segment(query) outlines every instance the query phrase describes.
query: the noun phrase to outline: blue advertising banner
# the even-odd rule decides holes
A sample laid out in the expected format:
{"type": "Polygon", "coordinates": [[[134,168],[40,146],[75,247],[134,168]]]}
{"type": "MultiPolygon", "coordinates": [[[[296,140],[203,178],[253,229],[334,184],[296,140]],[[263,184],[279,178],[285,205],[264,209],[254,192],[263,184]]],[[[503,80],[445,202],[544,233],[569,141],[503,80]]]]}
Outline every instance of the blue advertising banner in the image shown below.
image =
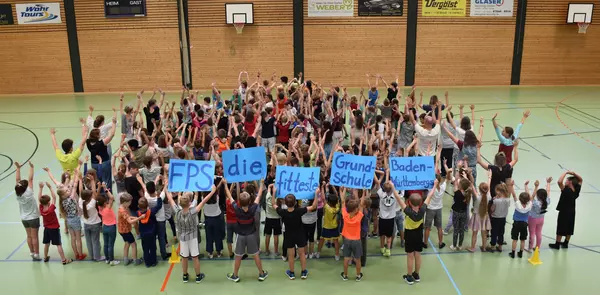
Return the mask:
{"type": "Polygon", "coordinates": [[[289,194],[293,194],[298,199],[311,199],[315,197],[315,192],[319,186],[320,182],[320,167],[309,167],[311,168],[284,166],[276,166],[276,172],[275,185],[278,198],[282,198],[289,194]]]}
{"type": "Polygon", "coordinates": [[[433,186],[435,178],[435,172],[434,157],[389,157],[390,180],[394,183],[396,190],[410,190],[431,189],[433,186]]]}
{"type": "Polygon", "coordinates": [[[222,152],[222,157],[224,176],[228,183],[235,183],[259,180],[266,178],[267,166],[265,152],[265,148],[261,146],[261,147],[227,150],[222,152]]]}
{"type": "Polygon", "coordinates": [[[214,181],[215,165],[215,161],[199,161],[185,160],[171,159],[169,166],[169,175],[168,191],[173,192],[187,192],[210,191],[214,181]]]}
{"type": "Polygon", "coordinates": [[[341,186],[349,188],[361,189],[366,188],[371,189],[376,168],[376,156],[360,156],[336,152],[334,155],[331,171],[331,175],[330,184],[337,186],[341,186]]]}

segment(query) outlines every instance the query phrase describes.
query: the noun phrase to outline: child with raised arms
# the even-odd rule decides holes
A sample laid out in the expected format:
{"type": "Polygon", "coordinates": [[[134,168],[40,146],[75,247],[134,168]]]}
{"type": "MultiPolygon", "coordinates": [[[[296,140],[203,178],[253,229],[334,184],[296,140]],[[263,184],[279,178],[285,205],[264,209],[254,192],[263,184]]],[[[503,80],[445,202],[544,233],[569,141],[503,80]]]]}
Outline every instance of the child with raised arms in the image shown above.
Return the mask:
{"type": "Polygon", "coordinates": [[[351,261],[353,261],[356,267],[356,280],[357,282],[362,280],[363,274],[361,271],[361,259],[364,250],[362,246],[361,235],[361,225],[364,214],[363,213],[363,203],[361,199],[358,195],[358,190],[353,190],[353,196],[346,202],[346,188],[341,188],[340,194],[342,206],[342,216],[344,225],[342,229],[343,243],[344,267],[343,271],[341,274],[342,280],[347,281],[348,279],[348,268],[351,261]]]}
{"type": "Polygon", "coordinates": [[[142,262],[142,260],[137,258],[137,244],[135,238],[131,232],[132,224],[137,224],[139,220],[145,218],[145,215],[134,217],[130,215],[129,206],[133,199],[131,195],[126,192],[124,192],[119,195],[120,200],[120,204],[117,215],[117,229],[124,242],[124,250],[123,248],[124,257],[123,262],[125,267],[135,261],[135,265],[140,265],[142,262]],[[129,259],[129,253],[130,247],[132,250],[132,259],[129,259]]]}
{"type": "Polygon", "coordinates": [[[556,239],[555,243],[549,244],[549,247],[553,249],[568,248],[570,239],[574,232],[575,222],[575,217],[576,201],[578,198],[580,193],[583,180],[576,172],[568,171],[563,173],[558,180],[558,185],[561,190],[561,194],[556,208],[559,212],[557,220],[556,239]],[[566,180],[565,179],[567,175],[571,175],[566,180]],[[562,242],[563,235],[566,239],[562,242]]]}
{"type": "Polygon", "coordinates": [[[55,211],[56,195],[49,182],[45,184],[51,192],[52,199],[47,195],[43,195],[44,183],[40,182],[39,185],[39,203],[40,201],[39,209],[43,220],[44,230],[43,238],[44,250],[44,262],[47,262],[51,259],[48,255],[50,244],[57,246],[58,252],[61,258],[63,266],[73,261],[66,258],[62,246],[60,232],[60,224],[55,211]]]}
{"type": "Polygon", "coordinates": [[[544,221],[544,217],[548,207],[550,203],[550,185],[552,181],[552,176],[546,179],[547,184],[545,189],[538,189],[539,185],[539,181],[536,180],[533,194],[531,195],[532,205],[532,209],[530,212],[528,220],[529,238],[529,247],[525,251],[530,252],[534,247],[534,243],[536,248],[540,248],[542,237],[542,232],[544,221]]]}
{"type": "MultiPolygon", "coordinates": [[[[294,263],[295,249],[297,248],[302,270],[301,273],[301,279],[306,279],[308,275],[308,271],[306,267],[306,257],[305,248],[307,244],[307,240],[305,230],[305,226],[302,221],[302,216],[310,212],[314,212],[317,206],[317,202],[313,202],[311,206],[298,208],[295,195],[289,194],[285,196],[284,201],[287,209],[280,208],[276,203],[274,198],[271,197],[272,205],[280,216],[286,229],[284,236],[284,248],[286,249],[287,253],[289,268],[286,272],[286,274],[290,280],[295,280],[294,263]]],[[[273,193],[276,197],[276,187],[273,187],[273,193]]],[[[314,195],[318,195],[319,191],[318,188],[314,195]]]]}
{"type": "MultiPolygon", "coordinates": [[[[407,203],[404,202],[398,192],[395,188],[393,182],[387,182],[391,186],[396,200],[403,210],[406,216],[404,228],[405,244],[405,251],[407,254],[407,274],[402,276],[407,284],[411,285],[415,282],[420,282],[421,254],[423,247],[423,224],[426,211],[429,204],[434,193],[431,189],[427,197],[424,202],[419,194],[411,194],[407,203]]],[[[438,181],[437,178],[434,182],[434,187],[438,187],[438,181]]]]}
{"type": "Polygon", "coordinates": [[[527,239],[527,232],[528,226],[527,222],[529,217],[529,212],[531,211],[532,205],[531,199],[528,187],[529,181],[526,181],[524,186],[525,192],[521,193],[518,198],[518,201],[515,202],[515,208],[513,216],[513,222],[511,232],[512,246],[512,250],[509,254],[510,258],[515,258],[515,253],[517,244],[517,240],[520,240],[520,249],[517,254],[519,258],[522,258],[525,242],[527,239]]]}
{"type": "Polygon", "coordinates": [[[33,192],[34,165],[29,161],[30,170],[28,179],[21,179],[21,174],[20,172],[22,165],[15,161],[16,173],[16,179],[15,192],[17,201],[19,205],[20,215],[22,223],[26,231],[27,237],[27,243],[30,251],[30,255],[33,261],[40,261],[39,252],[39,243],[40,211],[33,192]]]}

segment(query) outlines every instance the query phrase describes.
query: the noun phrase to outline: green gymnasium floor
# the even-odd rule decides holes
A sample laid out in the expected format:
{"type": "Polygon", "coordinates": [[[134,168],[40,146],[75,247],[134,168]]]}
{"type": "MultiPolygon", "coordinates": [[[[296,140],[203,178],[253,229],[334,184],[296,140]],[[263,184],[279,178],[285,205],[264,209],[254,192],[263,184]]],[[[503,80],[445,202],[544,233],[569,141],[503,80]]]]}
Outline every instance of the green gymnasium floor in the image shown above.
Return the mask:
{"type": "MultiPolygon", "coordinates": [[[[526,108],[533,112],[521,131],[520,160],[515,169],[514,177],[520,189],[525,180],[542,180],[549,175],[557,179],[564,169],[576,170],[585,180],[579,201],[575,235],[572,239],[570,250],[551,251],[546,246],[554,235],[557,213],[554,209],[559,195],[558,186],[552,185],[552,201],[543,232],[544,238],[541,254],[542,265],[533,266],[525,259],[510,259],[507,254],[457,253],[429,248],[423,254],[422,282],[412,286],[405,285],[400,276],[406,271],[406,258],[402,248],[395,244],[392,258],[377,256],[378,240],[370,240],[368,261],[363,282],[342,282],[339,276],[343,264],[332,259],[332,249],[326,249],[323,255],[329,257],[308,261],[309,279],[290,282],[284,275],[287,265],[279,259],[265,259],[263,263],[271,276],[260,284],[256,279],[256,270],[252,260],[244,261],[240,272],[241,282],[237,284],[227,281],[225,275],[233,268],[230,260],[201,260],[201,267],[208,277],[199,285],[181,283],[181,265],[175,265],[169,278],[169,264],[162,262],[157,268],[109,266],[102,263],[78,262],[62,267],[55,248],[51,248],[52,261],[48,263],[34,263],[30,261],[23,228],[20,222],[17,202],[13,193],[14,180],[12,161],[24,162],[31,159],[36,165],[36,181],[47,180],[43,167],[50,167],[58,176],[60,167],[54,156],[48,130],[55,126],[59,142],[66,137],[80,140],[79,117],[87,116],[87,105],[94,104],[97,114],[111,115],[111,106],[118,106],[118,94],[38,95],[0,96],[0,139],[3,143],[0,153],[0,231],[2,238],[0,245],[0,274],[6,294],[44,294],[49,295],[86,293],[92,295],[110,292],[118,294],[159,294],[164,285],[164,294],[181,294],[195,292],[206,292],[212,294],[280,294],[284,290],[290,294],[339,294],[343,293],[365,294],[375,291],[381,294],[397,294],[403,292],[418,294],[597,294],[598,287],[595,263],[600,264],[600,236],[593,216],[600,205],[600,181],[593,177],[593,166],[600,152],[600,101],[600,87],[479,87],[475,88],[450,88],[450,101],[456,107],[460,104],[476,104],[476,117],[484,116],[486,120],[483,154],[488,159],[494,155],[498,144],[489,119],[498,111],[498,124],[516,126],[526,108]]],[[[424,88],[425,97],[435,94],[442,97],[445,89],[424,88]]],[[[71,257],[70,241],[63,235],[64,251],[71,257]]],[[[117,238],[116,257],[122,257],[122,241],[117,238]]],[[[179,100],[179,92],[168,92],[167,100],[179,100]]],[[[444,215],[448,215],[451,198],[446,198],[444,215]]],[[[126,101],[134,102],[135,94],[126,94],[126,101]]],[[[445,236],[445,243],[450,244],[452,236],[445,236]]],[[[509,238],[510,226],[508,224],[505,238],[509,238]]],[[[432,243],[437,245],[437,237],[432,235],[432,243]]],[[[465,240],[470,242],[470,232],[465,240]]]]}

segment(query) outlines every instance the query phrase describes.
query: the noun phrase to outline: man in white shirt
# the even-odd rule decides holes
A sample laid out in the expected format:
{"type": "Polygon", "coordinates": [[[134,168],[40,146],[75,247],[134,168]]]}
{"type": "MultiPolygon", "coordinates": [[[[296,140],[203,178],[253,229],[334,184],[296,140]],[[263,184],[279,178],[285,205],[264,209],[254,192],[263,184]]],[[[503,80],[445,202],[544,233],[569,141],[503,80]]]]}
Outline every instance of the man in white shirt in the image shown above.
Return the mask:
{"type": "MultiPolygon", "coordinates": [[[[418,142],[417,149],[417,155],[424,156],[432,156],[436,155],[437,149],[437,141],[440,135],[440,118],[435,118],[435,112],[432,112],[431,116],[426,116],[424,119],[424,123],[421,127],[418,123],[410,111],[412,124],[415,126],[415,131],[417,135],[418,142]]],[[[440,109],[439,112],[441,115],[441,107],[437,107],[440,109]]]]}

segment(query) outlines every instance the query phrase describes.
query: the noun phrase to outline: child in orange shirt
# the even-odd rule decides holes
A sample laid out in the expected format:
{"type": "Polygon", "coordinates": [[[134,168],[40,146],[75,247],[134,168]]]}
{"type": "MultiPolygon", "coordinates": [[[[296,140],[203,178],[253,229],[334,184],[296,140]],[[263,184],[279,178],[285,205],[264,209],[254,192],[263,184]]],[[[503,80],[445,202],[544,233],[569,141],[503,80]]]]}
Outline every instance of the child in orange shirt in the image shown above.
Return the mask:
{"type": "Polygon", "coordinates": [[[361,281],[363,275],[361,271],[361,258],[363,252],[361,238],[361,223],[363,216],[362,203],[358,195],[358,190],[353,190],[353,194],[346,204],[345,196],[346,198],[346,191],[343,187],[340,194],[342,205],[342,210],[343,226],[342,233],[343,239],[344,270],[341,274],[342,279],[347,282],[348,278],[348,266],[353,259],[356,266],[356,282],[361,281]]]}
{"type": "Polygon", "coordinates": [[[125,192],[120,194],[120,206],[118,210],[118,215],[117,228],[119,233],[124,241],[124,251],[123,249],[124,257],[123,262],[125,266],[130,264],[135,261],[135,265],[139,265],[142,263],[141,259],[137,259],[137,246],[135,238],[131,232],[132,224],[136,224],[139,220],[145,217],[144,215],[138,217],[134,217],[130,215],[129,207],[132,201],[132,196],[128,193],[125,192]],[[129,259],[129,250],[131,245],[132,247],[132,254],[133,259],[129,259]]]}

